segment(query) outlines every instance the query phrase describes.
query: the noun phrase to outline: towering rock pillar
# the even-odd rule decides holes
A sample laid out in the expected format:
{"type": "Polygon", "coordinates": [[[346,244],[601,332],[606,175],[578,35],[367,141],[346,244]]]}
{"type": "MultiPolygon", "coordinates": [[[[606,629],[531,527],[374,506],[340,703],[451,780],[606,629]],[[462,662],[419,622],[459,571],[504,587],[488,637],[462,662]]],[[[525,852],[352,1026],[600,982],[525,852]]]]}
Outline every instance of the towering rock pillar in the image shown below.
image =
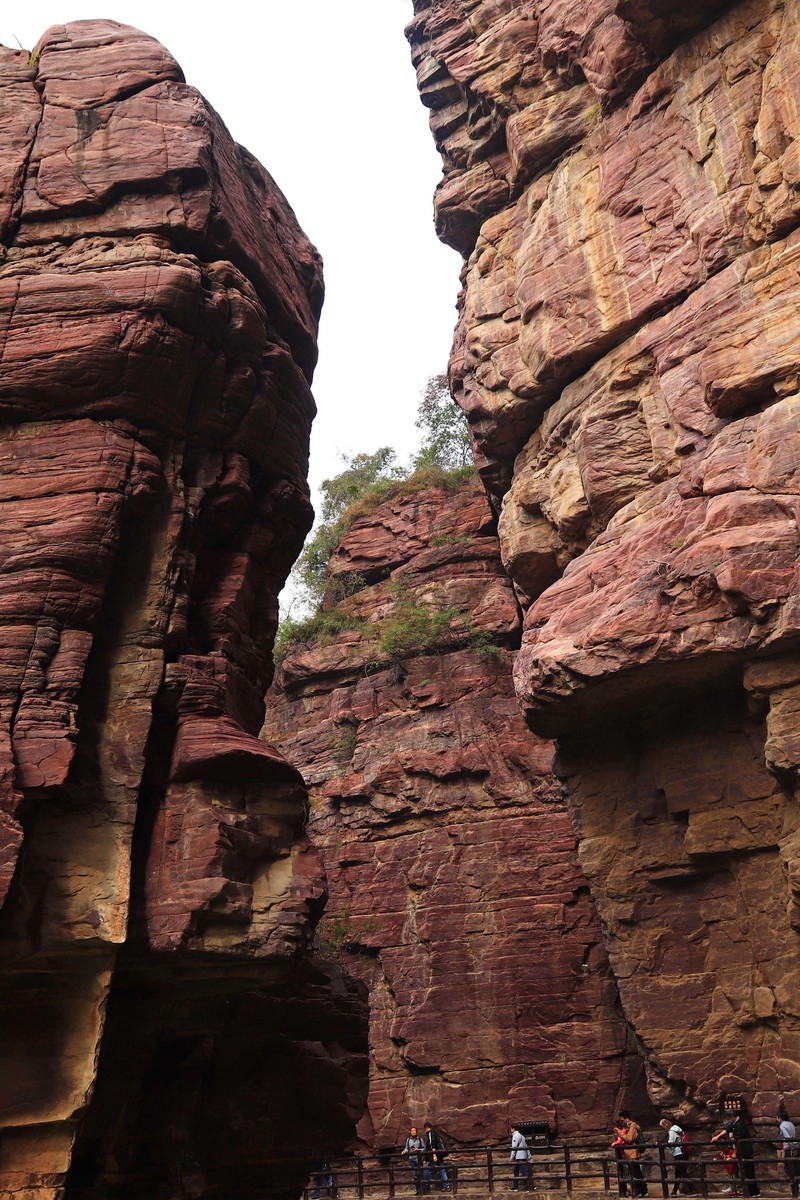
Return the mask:
{"type": "Polygon", "coordinates": [[[799,556],[800,339],[797,268],[800,215],[800,22],[797,7],[778,0],[668,4],[602,0],[583,5],[527,0],[417,0],[409,32],[421,90],[446,169],[436,204],[440,233],[467,256],[461,317],[451,364],[453,386],[473,428],[485,482],[502,504],[500,532],[504,561],[527,611],[515,682],[530,726],[556,741],[579,837],[579,852],[598,908],[625,1011],[641,1039],[655,1101],[697,1113],[723,1093],[746,1093],[757,1114],[773,1114],[780,1096],[800,1104],[800,1010],[795,983],[800,962],[800,871],[796,785],[800,761],[799,556]]]}
{"type": "MultiPolygon", "coordinates": [[[[318,1104],[327,1108],[333,1148],[343,1146],[359,1108],[360,1002],[352,987],[302,954],[324,892],[320,867],[303,834],[306,798],[299,774],[259,739],[280,588],[312,518],[305,482],[317,320],[322,294],[320,262],[272,179],[228,132],[161,45],[127,26],[93,20],[50,29],[33,52],[0,50],[0,413],[0,983],[0,1196],[112,1196],[201,1195],[216,1186],[235,1197],[271,1159],[291,1157],[318,1104]]],[[[297,1181],[305,1166],[289,1164],[284,1176],[297,1181]]]]}

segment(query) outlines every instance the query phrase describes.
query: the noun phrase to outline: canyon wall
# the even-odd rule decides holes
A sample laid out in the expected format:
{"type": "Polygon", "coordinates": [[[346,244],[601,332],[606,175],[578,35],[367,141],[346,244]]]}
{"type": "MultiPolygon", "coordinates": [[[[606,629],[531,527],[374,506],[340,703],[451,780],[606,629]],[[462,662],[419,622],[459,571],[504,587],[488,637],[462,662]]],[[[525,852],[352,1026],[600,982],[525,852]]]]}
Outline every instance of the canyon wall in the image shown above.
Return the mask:
{"type": "Polygon", "coordinates": [[[358,1130],[365,1145],[379,1149],[401,1146],[411,1122],[430,1120],[460,1144],[506,1140],[510,1119],[545,1119],[560,1136],[604,1135],[615,1112],[625,1102],[647,1112],[641,1061],[623,1016],[559,782],[552,772],[553,745],[527,731],[514,695],[511,670],[521,625],[521,613],[500,561],[496,522],[475,476],[458,484],[404,484],[355,520],[331,556],[329,595],[338,595],[314,636],[290,646],[271,697],[264,733],[304,773],[311,797],[309,835],[324,857],[331,896],[319,931],[323,950],[368,984],[370,1000],[370,1085],[368,1111],[358,1130]]]}
{"type": "Polygon", "coordinates": [[[514,678],[528,723],[539,735],[554,736],[586,872],[624,1010],[643,1049],[653,1101],[693,1117],[724,1093],[745,1093],[758,1116],[773,1115],[779,1099],[800,1105],[800,1008],[795,982],[800,961],[800,869],[796,788],[800,758],[799,497],[800,353],[797,258],[800,251],[800,16],[796,6],[775,0],[728,3],[597,0],[582,6],[551,0],[416,0],[409,35],[422,96],[445,167],[436,202],[439,233],[465,255],[464,287],[451,364],[451,385],[469,420],[483,479],[499,506],[503,561],[527,614],[514,678]]]}
{"type": "Polygon", "coordinates": [[[325,894],[321,865],[303,832],[307,799],[299,772],[259,738],[277,616],[277,595],[311,521],[306,475],[317,323],[322,294],[320,262],[272,179],[227,131],[163,46],[114,22],[88,21],[50,29],[32,53],[0,47],[0,413],[0,903],[0,1049],[0,1197],[239,1196],[265,1175],[281,1194],[304,1180],[310,1155],[343,1149],[362,1107],[366,1070],[363,993],[336,969],[305,954],[325,894]]]}

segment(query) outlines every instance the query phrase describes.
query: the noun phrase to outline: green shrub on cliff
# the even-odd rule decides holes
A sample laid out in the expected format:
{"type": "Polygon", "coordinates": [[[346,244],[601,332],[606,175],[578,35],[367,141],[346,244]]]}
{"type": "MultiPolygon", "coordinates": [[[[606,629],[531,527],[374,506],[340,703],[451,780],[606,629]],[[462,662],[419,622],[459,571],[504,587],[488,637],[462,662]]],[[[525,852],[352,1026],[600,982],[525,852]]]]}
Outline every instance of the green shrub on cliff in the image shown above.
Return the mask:
{"type": "Polygon", "coordinates": [[[504,651],[494,642],[490,633],[476,627],[471,612],[457,604],[441,610],[411,589],[411,579],[404,577],[389,585],[395,599],[391,614],[377,624],[379,654],[368,667],[371,673],[387,667],[400,667],[406,660],[420,657],[456,646],[476,650],[480,656],[503,657],[504,651]]]}
{"type": "Polygon", "coordinates": [[[317,928],[317,948],[322,957],[335,961],[343,961],[346,954],[365,954],[374,953],[366,939],[380,931],[377,917],[366,915],[357,916],[352,913],[351,904],[345,901],[338,911],[330,914],[326,911],[317,928]]]}
{"type": "Polygon", "coordinates": [[[318,610],[310,615],[299,619],[286,618],[281,622],[275,639],[274,656],[276,663],[282,662],[291,646],[316,640],[325,646],[339,633],[349,629],[357,629],[364,626],[363,618],[336,610],[324,612],[318,610]]]}
{"type": "Polygon", "coordinates": [[[437,466],[449,471],[467,468],[474,470],[471,441],[467,424],[461,411],[450,396],[446,375],[438,375],[429,378],[418,407],[416,426],[422,430],[423,438],[421,447],[413,461],[414,468],[418,469],[430,465],[437,466]]]}
{"type": "Polygon", "coordinates": [[[354,518],[345,519],[345,514],[367,494],[404,477],[403,469],[397,465],[395,452],[390,447],[381,447],[372,454],[362,453],[350,457],[344,456],[345,469],[337,475],[324,481],[321,487],[322,503],[320,517],[296,564],[295,571],[310,604],[317,606],[321,603],[328,577],[328,562],[338,542],[354,518]]]}
{"type": "MultiPolygon", "coordinates": [[[[331,635],[343,628],[359,627],[356,618],[339,615],[336,619],[349,622],[335,629],[334,613],[326,610],[366,586],[367,580],[357,572],[330,574],[329,559],[351,525],[386,501],[432,487],[455,491],[475,472],[465,418],[449,395],[445,376],[430,378],[418,407],[417,425],[423,432],[421,447],[406,468],[397,464],[395,451],[385,446],[373,452],[344,457],[345,469],[321,484],[322,504],[319,518],[292,572],[295,612],[298,604],[305,614],[301,619],[283,618],[276,641],[275,658],[280,661],[292,644],[331,635]]],[[[387,635],[392,654],[398,653],[405,636],[400,620],[394,633],[387,635]]],[[[418,625],[411,639],[426,641],[425,616],[409,618],[409,626],[418,625]]],[[[442,625],[442,615],[430,618],[434,625],[442,625]]],[[[436,629],[429,631],[432,641],[436,641],[436,629]]]]}
{"type": "Polygon", "coordinates": [[[409,658],[421,656],[438,649],[456,621],[463,621],[467,615],[464,610],[456,606],[440,609],[427,602],[410,589],[407,579],[402,579],[391,585],[394,596],[394,605],[390,616],[380,622],[379,631],[380,658],[375,660],[374,667],[388,664],[397,665],[409,658]]]}

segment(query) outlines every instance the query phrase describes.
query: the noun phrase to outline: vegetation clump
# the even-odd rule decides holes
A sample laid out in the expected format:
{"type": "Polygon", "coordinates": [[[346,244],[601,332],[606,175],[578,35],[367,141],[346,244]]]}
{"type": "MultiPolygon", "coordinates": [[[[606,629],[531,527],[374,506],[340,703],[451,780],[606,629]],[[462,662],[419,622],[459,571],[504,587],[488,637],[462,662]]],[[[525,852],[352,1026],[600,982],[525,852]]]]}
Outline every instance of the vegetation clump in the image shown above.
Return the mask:
{"type": "Polygon", "coordinates": [[[369,953],[369,947],[364,944],[364,939],[378,931],[378,923],[375,917],[356,917],[352,914],[351,903],[345,902],[336,914],[324,915],[317,929],[318,948],[323,957],[335,961],[341,961],[345,953],[360,954],[369,953]]]}
{"type": "Polygon", "coordinates": [[[330,644],[336,635],[346,630],[363,628],[365,620],[357,615],[336,610],[323,612],[319,610],[307,616],[297,619],[287,618],[281,622],[275,639],[274,654],[276,662],[282,662],[291,645],[309,642],[314,639],[324,646],[330,644]]]}
{"type": "Polygon", "coordinates": [[[352,760],[357,744],[357,727],[348,723],[344,723],[340,725],[340,734],[334,743],[334,751],[343,755],[348,759],[352,760]]]}
{"type": "Polygon", "coordinates": [[[379,655],[369,666],[370,674],[387,667],[399,668],[406,659],[417,658],[443,650],[449,641],[476,651],[480,656],[503,657],[504,650],[494,642],[490,632],[476,628],[471,612],[457,605],[440,610],[413,592],[405,580],[394,582],[395,601],[391,615],[380,623],[378,643],[379,655]]]}
{"type": "Polygon", "coordinates": [[[423,433],[422,445],[413,462],[414,471],[427,466],[442,467],[448,470],[474,470],[471,442],[467,425],[462,413],[450,396],[447,379],[443,374],[429,378],[419,404],[416,425],[423,433]]]}
{"type": "MultiPolygon", "coordinates": [[[[344,457],[345,469],[321,485],[322,503],[319,520],[292,573],[292,590],[303,611],[302,618],[285,617],[280,624],[275,647],[276,661],[281,661],[292,645],[316,639],[323,644],[344,629],[363,628],[364,620],[351,613],[331,608],[364,588],[368,582],[360,572],[331,573],[328,562],[342,538],[353,523],[388,500],[412,494],[425,488],[438,487],[455,492],[475,473],[469,435],[464,417],[449,395],[446,377],[439,375],[429,379],[418,408],[417,426],[422,430],[422,445],[407,467],[399,466],[394,449],[384,446],[373,452],[344,457]]],[[[439,612],[414,606],[415,612],[396,613],[381,632],[381,652],[395,663],[406,647],[405,654],[422,653],[436,644],[454,618],[455,609],[439,612]]]]}
{"type": "Polygon", "coordinates": [[[459,621],[463,623],[468,614],[458,606],[439,609],[419,598],[410,588],[406,580],[400,580],[391,585],[395,595],[395,600],[391,616],[381,622],[379,638],[380,659],[375,662],[374,667],[385,664],[398,665],[407,658],[423,656],[440,648],[442,642],[452,629],[454,623],[459,621]]]}

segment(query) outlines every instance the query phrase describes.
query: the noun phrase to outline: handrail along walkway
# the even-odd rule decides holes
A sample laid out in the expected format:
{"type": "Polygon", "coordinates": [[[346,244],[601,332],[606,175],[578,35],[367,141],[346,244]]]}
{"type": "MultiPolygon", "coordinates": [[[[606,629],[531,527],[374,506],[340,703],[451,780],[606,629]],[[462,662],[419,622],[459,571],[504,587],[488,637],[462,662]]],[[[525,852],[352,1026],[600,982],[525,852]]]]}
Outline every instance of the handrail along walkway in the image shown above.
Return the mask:
{"type": "MultiPolygon", "coordinates": [[[[723,1159],[720,1144],[692,1137],[695,1153],[688,1157],[688,1171],[680,1193],[707,1197],[742,1188],[745,1196],[767,1188],[772,1195],[790,1195],[791,1188],[776,1138],[749,1138],[753,1156],[743,1154],[742,1146],[736,1143],[736,1158],[723,1159]]],[[[520,1190],[551,1193],[609,1192],[636,1197],[638,1181],[629,1177],[624,1160],[617,1160],[607,1144],[567,1143],[540,1149],[532,1147],[527,1179],[518,1179],[520,1190]]],[[[313,1200],[317,1196],[357,1200],[414,1195],[415,1190],[410,1163],[398,1152],[384,1152],[377,1155],[331,1160],[329,1170],[312,1176],[304,1191],[304,1200],[313,1200]],[[326,1185],[330,1174],[332,1187],[326,1185]]],[[[448,1149],[444,1162],[452,1193],[505,1193],[513,1189],[513,1165],[508,1144],[448,1149]]],[[[675,1183],[674,1159],[666,1141],[648,1141],[640,1159],[649,1195],[670,1196],[675,1183]]],[[[438,1166],[424,1163],[420,1169],[421,1177],[427,1164],[434,1172],[429,1184],[432,1192],[437,1188],[438,1166]]]]}

